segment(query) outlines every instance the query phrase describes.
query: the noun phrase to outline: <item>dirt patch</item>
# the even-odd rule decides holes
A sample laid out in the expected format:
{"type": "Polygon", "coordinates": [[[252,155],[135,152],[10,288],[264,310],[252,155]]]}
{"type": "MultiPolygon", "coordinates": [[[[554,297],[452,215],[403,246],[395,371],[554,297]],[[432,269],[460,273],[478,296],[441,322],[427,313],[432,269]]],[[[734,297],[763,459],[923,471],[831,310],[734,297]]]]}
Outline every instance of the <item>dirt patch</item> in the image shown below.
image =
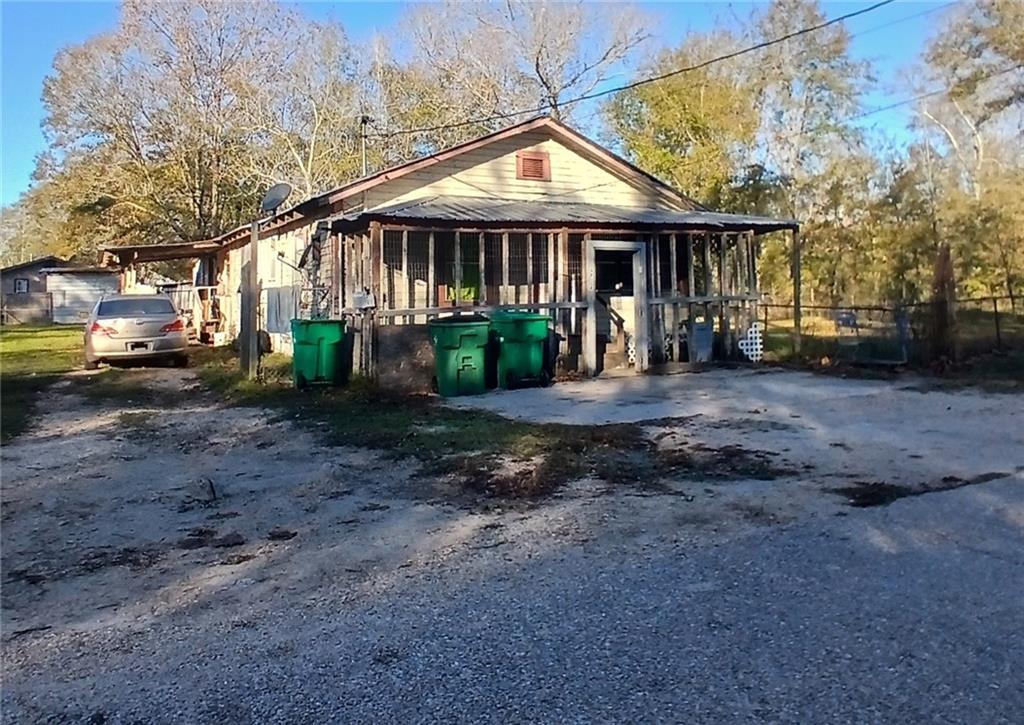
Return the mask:
{"type": "Polygon", "coordinates": [[[774,461],[775,454],[731,445],[717,448],[698,443],[667,446],[661,437],[647,438],[632,426],[626,434],[599,434],[600,428],[576,435],[554,450],[530,457],[516,458],[489,453],[455,456],[430,463],[423,467],[421,477],[443,476],[468,495],[510,500],[517,499],[540,499],[555,493],[571,481],[583,478],[599,480],[611,486],[630,486],[642,492],[676,493],[667,483],[671,481],[722,481],[745,480],[769,481],[796,475],[799,471],[774,461]]]}
{"type": "MultiPolygon", "coordinates": [[[[989,472],[966,479],[956,476],[947,476],[935,483],[914,485],[895,484],[884,482],[855,481],[851,485],[827,489],[828,491],[847,498],[847,503],[851,506],[860,508],[887,505],[899,499],[950,490],[981,484],[1011,476],[1011,472],[989,472]]],[[[1014,471],[1019,473],[1024,467],[1014,471]]]]}
{"type": "Polygon", "coordinates": [[[33,585],[56,581],[71,577],[94,573],[111,567],[126,566],[135,571],[146,569],[160,562],[166,554],[166,547],[156,544],[152,545],[116,547],[98,547],[82,551],[71,564],[52,562],[41,562],[30,568],[20,568],[12,569],[7,572],[6,583],[24,582],[33,585]]]}
{"type": "Polygon", "coordinates": [[[665,474],[687,480],[725,481],[730,480],[753,480],[768,481],[797,475],[799,470],[774,462],[775,454],[771,452],[746,449],[740,446],[730,445],[715,448],[699,443],[693,443],[670,448],[661,448],[658,453],[665,474]]]}

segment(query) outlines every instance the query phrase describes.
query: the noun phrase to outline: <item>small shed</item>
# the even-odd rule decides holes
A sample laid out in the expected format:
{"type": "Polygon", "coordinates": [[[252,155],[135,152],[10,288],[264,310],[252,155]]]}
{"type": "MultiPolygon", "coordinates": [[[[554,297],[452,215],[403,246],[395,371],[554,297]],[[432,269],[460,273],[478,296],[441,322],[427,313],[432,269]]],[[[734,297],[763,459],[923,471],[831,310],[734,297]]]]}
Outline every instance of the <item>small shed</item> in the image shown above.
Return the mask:
{"type": "Polygon", "coordinates": [[[119,270],[105,267],[58,267],[44,269],[46,288],[52,299],[52,317],[55,324],[80,324],[85,322],[97,302],[105,295],[118,294],[120,287],[120,277],[119,270]]]}

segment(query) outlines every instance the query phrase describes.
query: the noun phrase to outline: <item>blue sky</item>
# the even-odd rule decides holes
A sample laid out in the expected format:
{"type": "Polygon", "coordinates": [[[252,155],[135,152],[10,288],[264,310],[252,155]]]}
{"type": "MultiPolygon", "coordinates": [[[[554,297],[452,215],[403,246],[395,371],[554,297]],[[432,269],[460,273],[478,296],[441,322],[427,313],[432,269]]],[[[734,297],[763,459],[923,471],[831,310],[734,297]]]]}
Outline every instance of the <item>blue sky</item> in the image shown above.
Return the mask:
{"type": "MultiPolygon", "coordinates": [[[[44,114],[40,99],[43,81],[51,68],[54,55],[65,45],[78,43],[117,24],[117,3],[21,1],[3,0],[0,4],[0,125],[0,146],[2,174],[0,204],[10,204],[29,187],[35,157],[46,145],[39,125],[44,114]]],[[[947,0],[901,1],[848,21],[856,56],[874,61],[882,86],[865,100],[869,109],[905,99],[912,93],[898,83],[899,73],[913,63],[942,12],[927,12],[948,4],[947,0]]],[[[688,31],[709,28],[716,17],[735,13],[745,17],[756,4],[749,2],[647,2],[638,4],[659,20],[654,25],[658,43],[675,46],[688,31]]],[[[355,41],[392,26],[402,13],[403,3],[300,2],[303,11],[317,19],[333,18],[343,23],[355,41]]],[[[864,123],[889,134],[896,139],[904,138],[908,109],[898,109],[865,119],[864,123]]],[[[823,2],[828,17],[844,14],[871,3],[823,2]]]]}

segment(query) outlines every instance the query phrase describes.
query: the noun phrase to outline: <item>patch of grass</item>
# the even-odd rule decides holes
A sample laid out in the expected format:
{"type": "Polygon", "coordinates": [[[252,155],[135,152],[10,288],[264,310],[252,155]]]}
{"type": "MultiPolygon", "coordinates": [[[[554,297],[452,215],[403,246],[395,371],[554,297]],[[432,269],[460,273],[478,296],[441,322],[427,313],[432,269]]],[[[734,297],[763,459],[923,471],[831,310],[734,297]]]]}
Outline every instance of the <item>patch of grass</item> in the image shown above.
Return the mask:
{"type": "Polygon", "coordinates": [[[122,427],[135,428],[151,426],[156,416],[155,411],[129,411],[118,414],[118,425],[122,427]]]}
{"type": "Polygon", "coordinates": [[[2,400],[0,407],[0,439],[7,443],[22,432],[30,425],[34,408],[40,394],[62,374],[79,367],[82,357],[82,327],[76,326],[7,326],[0,328],[0,393],[2,400]]]}

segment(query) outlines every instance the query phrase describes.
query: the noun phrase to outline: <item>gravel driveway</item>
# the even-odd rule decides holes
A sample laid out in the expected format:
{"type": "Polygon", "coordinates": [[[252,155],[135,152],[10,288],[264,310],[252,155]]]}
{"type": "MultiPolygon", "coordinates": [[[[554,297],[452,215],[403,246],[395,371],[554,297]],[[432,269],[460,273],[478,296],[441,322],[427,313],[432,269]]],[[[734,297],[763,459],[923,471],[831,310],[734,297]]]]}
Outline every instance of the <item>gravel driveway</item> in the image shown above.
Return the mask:
{"type": "MultiPolygon", "coordinates": [[[[607,488],[597,481],[580,481],[537,506],[467,508],[424,496],[405,470],[362,450],[329,449],[310,462],[311,438],[268,416],[221,411],[197,394],[197,403],[135,433],[116,427],[123,409],[96,410],[68,396],[39,430],[4,449],[3,721],[8,722],[240,723],[257,722],[1020,722],[1024,709],[1024,476],[1018,469],[976,485],[904,498],[885,506],[855,509],[827,490],[832,474],[802,473],[800,480],[693,482],[666,492],[607,488]],[[155,564],[113,562],[94,570],[58,558],[72,540],[80,551],[116,540],[155,554],[155,564]],[[244,545],[179,549],[181,537],[199,525],[240,532],[244,545]],[[213,508],[195,507],[190,481],[216,479],[225,499],[213,508]],[[197,413],[225,415],[229,429],[213,441],[196,442],[197,413]],[[10,581],[12,570],[25,572],[43,562],[51,579],[10,581]],[[125,464],[104,480],[90,477],[115,455],[125,464]],[[297,535],[286,541],[268,542],[266,533],[281,523],[297,535]],[[258,480],[237,474],[260,470],[258,480]]],[[[856,441],[837,431],[821,444],[841,454],[856,441]]],[[[793,415],[818,413],[795,399],[793,415]]],[[[970,405],[993,405],[982,395],[970,405]]]]}

